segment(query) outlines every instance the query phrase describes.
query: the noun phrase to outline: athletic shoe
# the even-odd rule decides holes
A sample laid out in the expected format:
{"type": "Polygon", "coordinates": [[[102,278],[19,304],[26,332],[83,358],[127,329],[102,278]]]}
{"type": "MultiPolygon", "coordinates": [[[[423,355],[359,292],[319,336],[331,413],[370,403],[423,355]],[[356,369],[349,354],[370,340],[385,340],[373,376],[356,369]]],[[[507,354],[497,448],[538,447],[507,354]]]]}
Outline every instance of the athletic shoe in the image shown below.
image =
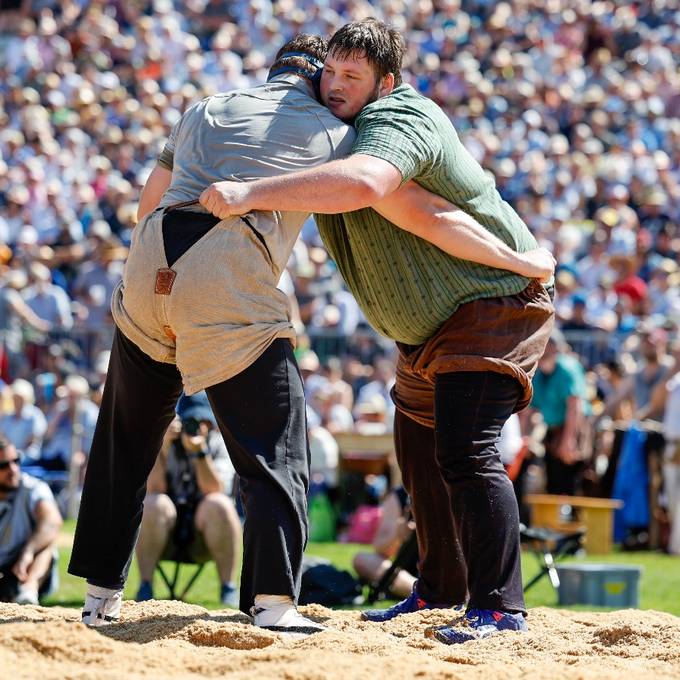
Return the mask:
{"type": "Polygon", "coordinates": [[[106,589],[96,589],[89,586],[81,617],[84,624],[95,627],[103,626],[118,622],[120,615],[122,600],[122,590],[115,591],[113,595],[107,596],[100,596],[96,593],[106,589]]]}
{"type": "Polygon", "coordinates": [[[469,609],[457,626],[452,624],[445,626],[433,627],[426,630],[425,635],[448,645],[461,643],[477,639],[481,639],[505,630],[526,632],[528,630],[525,617],[522,613],[516,613],[479,609],[469,609]]]}
{"type": "Polygon", "coordinates": [[[292,633],[306,635],[322,632],[327,628],[307,618],[300,614],[295,606],[289,603],[285,603],[268,608],[258,607],[252,607],[250,612],[253,617],[253,621],[254,625],[267,630],[283,633],[292,633]]]}
{"type": "Polygon", "coordinates": [[[221,604],[232,608],[239,608],[239,592],[233,584],[229,583],[222,583],[220,590],[220,600],[221,604]]]}
{"type": "Polygon", "coordinates": [[[148,601],[154,598],[153,590],[151,582],[147,581],[141,581],[139,588],[135,597],[135,600],[138,602],[148,601]]]}
{"type": "Polygon", "coordinates": [[[19,586],[15,601],[16,604],[28,605],[39,605],[39,598],[38,591],[34,588],[28,587],[23,584],[19,586]]]}
{"type": "Polygon", "coordinates": [[[361,619],[376,622],[384,622],[395,618],[401,615],[425,610],[438,609],[450,609],[454,605],[448,604],[431,602],[419,596],[415,584],[412,592],[408,598],[386,609],[375,609],[362,611],[361,619]]]}

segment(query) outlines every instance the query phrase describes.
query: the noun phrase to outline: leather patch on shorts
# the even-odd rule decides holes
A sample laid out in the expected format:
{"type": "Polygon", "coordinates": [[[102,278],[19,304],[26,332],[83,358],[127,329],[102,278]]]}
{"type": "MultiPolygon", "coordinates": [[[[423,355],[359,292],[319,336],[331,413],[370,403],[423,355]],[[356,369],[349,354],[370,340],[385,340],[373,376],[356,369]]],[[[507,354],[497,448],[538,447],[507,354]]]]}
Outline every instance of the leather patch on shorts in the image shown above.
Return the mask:
{"type": "Polygon", "coordinates": [[[173,284],[176,277],[176,272],[169,268],[159,268],[157,271],[155,283],[155,293],[162,295],[169,295],[172,289],[173,284]]]}

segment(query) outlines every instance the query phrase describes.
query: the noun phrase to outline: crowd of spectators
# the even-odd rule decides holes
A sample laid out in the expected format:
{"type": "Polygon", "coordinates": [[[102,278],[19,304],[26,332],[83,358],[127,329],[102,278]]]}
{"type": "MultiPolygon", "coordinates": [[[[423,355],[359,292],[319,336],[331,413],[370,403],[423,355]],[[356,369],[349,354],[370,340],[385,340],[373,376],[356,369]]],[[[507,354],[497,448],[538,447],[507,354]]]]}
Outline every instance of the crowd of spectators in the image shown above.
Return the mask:
{"type": "MultiPolygon", "coordinates": [[[[680,279],[680,13],[674,0],[627,2],[579,0],[277,0],[20,0],[3,4],[0,13],[0,372],[5,387],[0,428],[29,456],[68,465],[73,455],[86,457],[112,333],[107,301],[121,274],[135,221],[138,197],[174,122],[192,102],[216,92],[262,84],[274,53],[284,41],[300,31],[329,35],[346,22],[374,15],[396,26],[408,42],[403,79],[443,106],[473,156],[495,176],[500,194],[518,211],[541,243],[552,248],[558,261],[556,306],[560,325],[585,369],[583,399],[595,405],[595,415],[663,419],[665,399],[652,393],[679,369],[680,279]]],[[[300,339],[297,352],[306,382],[313,458],[331,483],[338,453],[332,435],[338,431],[387,432],[391,426],[390,386],[395,377],[390,344],[372,332],[328,257],[311,219],[305,226],[280,285],[290,298],[300,339]]]]}

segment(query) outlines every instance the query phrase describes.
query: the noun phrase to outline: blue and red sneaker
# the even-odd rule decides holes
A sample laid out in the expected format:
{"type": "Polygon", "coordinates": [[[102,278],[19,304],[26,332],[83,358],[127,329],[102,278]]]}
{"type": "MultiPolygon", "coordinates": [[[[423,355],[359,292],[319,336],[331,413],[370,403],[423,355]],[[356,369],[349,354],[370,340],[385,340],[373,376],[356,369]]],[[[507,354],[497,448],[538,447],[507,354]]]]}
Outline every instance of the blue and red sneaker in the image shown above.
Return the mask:
{"type": "Polygon", "coordinates": [[[449,609],[454,606],[450,604],[436,603],[428,601],[419,596],[416,589],[416,584],[408,598],[386,609],[376,609],[363,611],[361,615],[362,619],[375,622],[385,622],[404,614],[412,613],[425,610],[438,609],[449,609]]]}
{"type": "Polygon", "coordinates": [[[449,645],[458,644],[472,640],[481,639],[499,632],[506,630],[526,632],[528,630],[524,614],[480,609],[470,609],[465,614],[458,625],[449,624],[449,625],[429,628],[425,632],[426,637],[432,638],[449,645]]]}

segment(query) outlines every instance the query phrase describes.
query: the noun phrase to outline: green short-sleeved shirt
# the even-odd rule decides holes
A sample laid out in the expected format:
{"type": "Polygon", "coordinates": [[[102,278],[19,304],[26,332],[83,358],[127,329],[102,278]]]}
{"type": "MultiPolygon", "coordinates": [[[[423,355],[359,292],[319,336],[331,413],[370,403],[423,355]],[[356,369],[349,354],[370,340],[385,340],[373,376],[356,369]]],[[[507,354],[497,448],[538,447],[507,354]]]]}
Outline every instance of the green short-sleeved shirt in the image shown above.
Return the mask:
{"type": "MultiPolygon", "coordinates": [[[[476,299],[516,294],[528,286],[528,279],[504,270],[495,269],[450,256],[431,244],[395,226],[370,208],[339,215],[317,215],[316,219],[324,242],[369,321],[379,332],[398,341],[414,345],[427,341],[461,304],[476,299]]],[[[372,155],[388,161],[400,170],[404,181],[411,180],[456,204],[516,251],[523,252],[535,248],[537,244],[524,222],[497,192],[494,181],[465,149],[448,117],[435,103],[419,94],[410,85],[401,85],[389,95],[365,107],[355,122],[357,136],[352,153],[372,155]]]]}

